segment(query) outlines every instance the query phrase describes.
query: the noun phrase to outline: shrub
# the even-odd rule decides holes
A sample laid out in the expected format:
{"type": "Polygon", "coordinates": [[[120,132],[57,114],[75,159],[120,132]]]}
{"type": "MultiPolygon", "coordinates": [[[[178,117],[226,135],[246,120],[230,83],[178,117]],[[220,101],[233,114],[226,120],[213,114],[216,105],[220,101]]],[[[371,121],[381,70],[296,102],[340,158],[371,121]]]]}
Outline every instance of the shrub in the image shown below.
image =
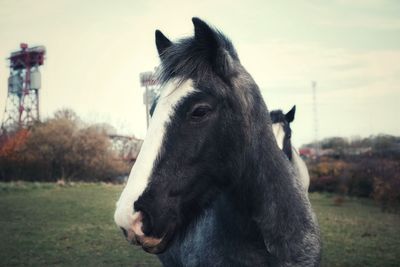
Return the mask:
{"type": "Polygon", "coordinates": [[[0,150],[0,178],[5,177],[2,180],[10,181],[11,177],[7,174],[13,173],[12,177],[13,176],[21,176],[21,172],[23,169],[25,162],[23,156],[23,149],[29,136],[29,132],[24,129],[7,135],[3,135],[1,139],[0,150]]]}
{"type": "Polygon", "coordinates": [[[376,169],[375,169],[373,181],[373,191],[372,195],[374,199],[380,203],[382,210],[387,211],[400,211],[400,164],[398,161],[380,160],[380,166],[376,169]]]}
{"type": "Polygon", "coordinates": [[[337,178],[333,176],[321,176],[311,180],[310,189],[311,192],[318,191],[323,192],[321,191],[328,192],[337,192],[337,190],[339,182],[337,178]]]}
{"type": "Polygon", "coordinates": [[[349,164],[343,161],[330,159],[325,159],[325,160],[315,164],[311,164],[309,169],[311,178],[309,191],[313,192],[314,191],[320,191],[340,193],[345,193],[347,190],[345,185],[344,187],[344,182],[347,169],[349,168],[349,164]]]}
{"type": "Polygon", "coordinates": [[[129,170],[129,166],[121,159],[117,157],[112,149],[111,142],[102,127],[85,127],[73,111],[64,110],[56,113],[56,117],[36,125],[28,132],[27,130],[22,130],[4,140],[0,150],[0,180],[15,180],[56,181],[61,178],[68,180],[97,181],[111,181],[116,177],[126,174],[129,170]]]}
{"type": "Polygon", "coordinates": [[[383,210],[400,210],[400,161],[387,158],[383,158],[376,155],[367,155],[361,156],[346,157],[346,162],[341,160],[337,160],[326,158],[317,163],[309,163],[309,169],[311,178],[310,185],[310,192],[315,191],[337,193],[342,195],[346,194],[351,196],[362,197],[371,197],[377,201],[381,206],[383,210]]]}
{"type": "Polygon", "coordinates": [[[349,171],[349,175],[346,184],[348,190],[348,194],[353,196],[362,197],[370,197],[373,191],[373,171],[376,164],[376,160],[368,158],[355,160],[352,160],[353,162],[351,169],[349,171]]]}

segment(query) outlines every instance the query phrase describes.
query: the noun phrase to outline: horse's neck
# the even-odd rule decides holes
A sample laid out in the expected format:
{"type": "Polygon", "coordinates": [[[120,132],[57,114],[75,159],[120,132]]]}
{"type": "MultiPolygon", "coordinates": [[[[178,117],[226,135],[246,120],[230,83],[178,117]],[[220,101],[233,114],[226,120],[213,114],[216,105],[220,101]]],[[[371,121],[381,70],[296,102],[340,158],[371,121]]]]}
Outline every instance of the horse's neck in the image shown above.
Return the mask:
{"type": "Polygon", "coordinates": [[[252,219],[236,207],[235,201],[232,201],[232,192],[224,192],[194,221],[187,228],[174,242],[165,254],[160,255],[160,259],[165,266],[265,266],[268,258],[262,236],[252,219]]]}
{"type": "Polygon", "coordinates": [[[199,218],[190,224],[186,231],[182,232],[180,238],[175,239],[174,244],[160,258],[165,266],[292,266],[313,266],[318,263],[319,255],[319,244],[318,229],[312,216],[309,202],[290,162],[278,147],[275,140],[270,125],[260,126],[260,121],[267,123],[267,119],[261,116],[259,121],[249,122],[250,127],[248,137],[249,143],[242,156],[243,171],[238,179],[232,186],[231,190],[223,192],[204,212],[199,218]]]}
{"type": "Polygon", "coordinates": [[[243,175],[241,183],[229,190],[223,193],[194,221],[174,241],[171,247],[164,253],[159,256],[164,266],[294,266],[295,262],[299,266],[314,266],[318,261],[319,253],[318,228],[314,224],[308,201],[300,185],[295,182],[293,169],[284,155],[275,144],[267,142],[259,145],[260,152],[265,154],[257,158],[249,158],[247,165],[247,172],[243,175]],[[302,258],[296,258],[300,254],[302,258]]]}
{"type": "MultiPolygon", "coordinates": [[[[307,247],[315,245],[315,251],[310,251],[308,256],[303,259],[305,263],[313,262],[318,256],[319,250],[318,241],[318,229],[313,217],[309,201],[292,165],[287,159],[285,155],[279,149],[272,135],[270,128],[266,127],[258,130],[253,136],[264,136],[267,138],[255,138],[250,148],[253,152],[248,155],[247,163],[249,167],[249,171],[241,181],[246,185],[239,185],[239,188],[245,188],[247,194],[246,201],[249,205],[252,219],[256,222],[258,228],[263,235],[266,247],[271,254],[276,255],[277,265],[291,264],[295,259],[294,255],[305,252],[299,252],[301,247],[307,247]]],[[[297,265],[304,266],[302,263],[297,265]]]]}

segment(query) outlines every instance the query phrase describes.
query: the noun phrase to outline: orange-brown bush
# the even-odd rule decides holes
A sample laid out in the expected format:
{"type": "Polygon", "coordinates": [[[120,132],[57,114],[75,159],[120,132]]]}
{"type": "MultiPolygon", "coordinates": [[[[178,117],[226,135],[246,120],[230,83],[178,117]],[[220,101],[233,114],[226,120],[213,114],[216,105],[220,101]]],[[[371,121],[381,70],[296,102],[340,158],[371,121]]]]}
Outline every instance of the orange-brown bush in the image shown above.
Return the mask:
{"type": "Polygon", "coordinates": [[[109,139],[104,132],[95,127],[83,127],[74,113],[70,112],[57,112],[55,118],[51,119],[39,124],[35,125],[30,131],[22,130],[13,135],[8,137],[3,143],[0,150],[0,180],[28,180],[55,181],[61,178],[69,180],[98,181],[109,181],[117,176],[128,173],[128,165],[115,155],[114,151],[112,151],[109,139]]]}
{"type": "Polygon", "coordinates": [[[321,191],[341,193],[345,193],[348,189],[344,186],[347,172],[351,165],[341,160],[336,160],[328,158],[324,158],[324,159],[317,163],[309,164],[309,169],[311,178],[310,185],[310,191],[321,191]]]}
{"type": "Polygon", "coordinates": [[[400,162],[396,160],[375,155],[360,155],[358,156],[348,157],[344,160],[338,160],[330,158],[324,158],[317,162],[309,162],[309,169],[311,178],[310,185],[310,191],[330,192],[337,193],[342,195],[346,194],[351,196],[364,197],[371,197],[381,204],[383,210],[400,210],[400,162]]]}
{"type": "Polygon", "coordinates": [[[27,140],[29,136],[29,132],[24,129],[15,133],[11,136],[2,136],[0,144],[0,178],[6,177],[8,173],[13,172],[18,177],[23,168],[25,162],[22,156],[23,154],[23,149],[27,140]]]}

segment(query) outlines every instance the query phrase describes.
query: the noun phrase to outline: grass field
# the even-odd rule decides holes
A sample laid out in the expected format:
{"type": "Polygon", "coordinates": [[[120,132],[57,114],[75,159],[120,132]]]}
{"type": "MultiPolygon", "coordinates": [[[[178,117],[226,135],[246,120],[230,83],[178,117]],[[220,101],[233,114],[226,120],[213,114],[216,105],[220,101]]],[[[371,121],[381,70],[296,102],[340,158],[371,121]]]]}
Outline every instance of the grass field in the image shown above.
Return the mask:
{"type": "MultiPolygon", "coordinates": [[[[135,247],[128,245],[113,222],[113,214],[115,203],[122,189],[122,186],[99,184],[79,184],[62,186],[53,184],[20,183],[16,184],[0,184],[0,266],[149,266],[160,266],[156,258],[135,247]]],[[[324,245],[322,266],[400,266],[400,216],[381,212],[372,201],[364,199],[346,199],[342,206],[333,206],[332,196],[312,193],[311,200],[320,222],[324,245]]]]}

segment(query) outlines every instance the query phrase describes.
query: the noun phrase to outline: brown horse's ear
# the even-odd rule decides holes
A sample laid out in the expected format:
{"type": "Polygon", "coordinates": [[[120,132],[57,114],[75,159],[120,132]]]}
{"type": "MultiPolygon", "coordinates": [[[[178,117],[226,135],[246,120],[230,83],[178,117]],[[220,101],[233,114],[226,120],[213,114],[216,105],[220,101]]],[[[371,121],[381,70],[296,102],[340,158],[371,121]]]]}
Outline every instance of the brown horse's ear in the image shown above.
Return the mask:
{"type": "Polygon", "coordinates": [[[290,111],[285,114],[285,118],[288,123],[290,123],[294,120],[295,116],[296,109],[296,105],[294,105],[290,111]]]}
{"type": "Polygon", "coordinates": [[[167,48],[171,46],[172,44],[172,43],[161,31],[157,30],[155,32],[155,37],[156,45],[158,52],[159,56],[161,56],[167,48]]]}

